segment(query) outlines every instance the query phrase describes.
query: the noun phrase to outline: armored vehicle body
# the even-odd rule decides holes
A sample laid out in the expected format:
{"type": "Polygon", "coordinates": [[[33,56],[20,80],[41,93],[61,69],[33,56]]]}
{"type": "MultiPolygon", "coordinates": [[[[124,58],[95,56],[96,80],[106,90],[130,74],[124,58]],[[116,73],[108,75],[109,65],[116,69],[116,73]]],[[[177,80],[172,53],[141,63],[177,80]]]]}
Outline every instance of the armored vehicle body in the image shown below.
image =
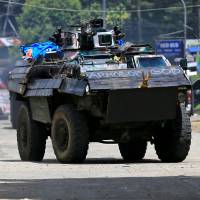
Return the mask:
{"type": "Polygon", "coordinates": [[[17,119],[17,137],[19,153],[22,160],[31,161],[42,161],[45,151],[46,140],[49,135],[52,141],[54,151],[58,161],[64,163],[83,162],[86,158],[89,142],[117,143],[123,159],[130,162],[142,159],[145,155],[148,140],[155,145],[155,149],[159,158],[165,162],[182,162],[186,157],[190,148],[191,136],[191,126],[189,116],[186,112],[186,108],[190,102],[187,97],[191,89],[190,83],[181,67],[172,67],[169,62],[164,56],[155,54],[149,45],[139,45],[127,44],[120,48],[115,45],[116,41],[112,33],[103,29],[101,22],[97,20],[88,24],[76,32],[65,33],[65,43],[67,47],[63,60],[53,58],[52,60],[39,64],[16,67],[9,75],[9,90],[15,94],[15,98],[21,102],[17,119]]]}

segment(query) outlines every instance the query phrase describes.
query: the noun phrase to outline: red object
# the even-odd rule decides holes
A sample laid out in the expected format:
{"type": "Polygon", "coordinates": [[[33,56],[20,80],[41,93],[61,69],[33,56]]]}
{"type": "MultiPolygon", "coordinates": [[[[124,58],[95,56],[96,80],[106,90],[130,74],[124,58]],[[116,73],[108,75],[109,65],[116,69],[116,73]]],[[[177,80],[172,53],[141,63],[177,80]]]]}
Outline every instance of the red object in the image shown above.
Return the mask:
{"type": "Polygon", "coordinates": [[[29,49],[26,54],[27,59],[28,58],[32,58],[32,49],[29,49]]]}
{"type": "Polygon", "coordinates": [[[0,89],[7,89],[6,85],[0,80],[0,89]]]}
{"type": "Polygon", "coordinates": [[[192,92],[193,91],[189,90],[187,92],[187,104],[191,104],[192,102],[192,92]]]}

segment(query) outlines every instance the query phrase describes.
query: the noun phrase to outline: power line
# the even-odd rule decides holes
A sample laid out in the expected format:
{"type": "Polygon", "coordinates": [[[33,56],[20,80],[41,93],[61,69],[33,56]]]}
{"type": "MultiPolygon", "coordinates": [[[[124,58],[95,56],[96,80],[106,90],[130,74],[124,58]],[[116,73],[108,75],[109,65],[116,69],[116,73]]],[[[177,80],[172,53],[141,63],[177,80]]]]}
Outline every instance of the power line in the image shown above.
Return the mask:
{"type": "MultiPolygon", "coordinates": [[[[0,18],[3,17],[7,16],[6,15],[6,13],[2,14],[0,14],[0,18]]],[[[17,16],[17,14],[14,14],[10,13],[9,16],[17,16]]]]}
{"type": "Polygon", "coordinates": [[[163,37],[175,35],[181,33],[185,32],[182,30],[179,31],[177,31],[165,34],[158,35],[158,37],[163,37]]]}
{"type": "MultiPolygon", "coordinates": [[[[30,7],[34,7],[34,8],[50,10],[59,11],[76,12],[90,12],[103,13],[106,11],[101,10],[97,10],[79,9],[69,9],[61,8],[51,7],[39,6],[31,4],[22,3],[11,1],[10,4],[26,6],[30,7]]],[[[144,12],[159,11],[172,10],[183,9],[183,7],[178,6],[174,6],[174,7],[156,8],[145,9],[127,10],[120,11],[112,10],[108,10],[105,12],[109,13],[113,13],[130,12],[144,12]]],[[[189,8],[200,7],[200,5],[191,5],[186,7],[189,8]]],[[[1,0],[0,1],[0,3],[9,3],[9,1],[1,0]]]]}

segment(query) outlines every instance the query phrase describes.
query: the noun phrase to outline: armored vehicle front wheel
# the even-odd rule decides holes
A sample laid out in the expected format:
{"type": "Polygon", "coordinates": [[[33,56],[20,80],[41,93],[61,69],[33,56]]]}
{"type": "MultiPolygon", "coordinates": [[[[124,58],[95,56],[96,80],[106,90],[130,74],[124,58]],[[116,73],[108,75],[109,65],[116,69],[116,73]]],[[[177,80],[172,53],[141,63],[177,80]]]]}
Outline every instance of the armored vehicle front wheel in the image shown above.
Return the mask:
{"type": "Polygon", "coordinates": [[[119,143],[119,149],[122,156],[125,161],[131,162],[140,160],[144,158],[146,152],[147,146],[147,141],[145,140],[140,139],[136,139],[127,143],[119,143]]]}
{"type": "Polygon", "coordinates": [[[166,162],[182,162],[187,156],[190,148],[191,140],[191,126],[190,119],[187,113],[186,112],[184,105],[180,105],[177,109],[177,116],[175,120],[171,122],[170,122],[163,128],[161,128],[154,138],[155,145],[155,149],[158,156],[161,161],[166,162]]]}
{"type": "Polygon", "coordinates": [[[18,109],[20,108],[21,102],[16,100],[15,97],[15,93],[10,92],[10,118],[11,124],[13,129],[16,129],[17,127],[17,117],[18,109]]]}
{"type": "Polygon", "coordinates": [[[53,118],[52,129],[51,135],[53,148],[58,161],[62,163],[79,163],[84,161],[86,157],[88,148],[89,141],[89,137],[87,124],[85,119],[82,114],[75,110],[72,106],[68,105],[64,105],[62,106],[61,106],[56,110],[53,118]]]}
{"type": "Polygon", "coordinates": [[[46,145],[46,140],[47,136],[45,131],[45,127],[43,127],[40,123],[33,120],[32,120],[30,112],[27,105],[23,102],[20,106],[18,114],[17,125],[17,138],[18,148],[21,159],[21,160],[26,161],[40,161],[43,159],[45,151],[46,145]]]}

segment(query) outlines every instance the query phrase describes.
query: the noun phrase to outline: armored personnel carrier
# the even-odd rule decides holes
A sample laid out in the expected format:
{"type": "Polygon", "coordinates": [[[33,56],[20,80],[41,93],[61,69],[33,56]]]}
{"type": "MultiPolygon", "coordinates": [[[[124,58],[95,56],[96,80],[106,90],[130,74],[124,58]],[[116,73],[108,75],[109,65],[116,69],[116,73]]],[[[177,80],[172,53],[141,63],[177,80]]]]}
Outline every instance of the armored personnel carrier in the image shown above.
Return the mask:
{"type": "Polygon", "coordinates": [[[141,45],[127,44],[120,48],[115,45],[115,38],[111,32],[104,30],[101,20],[95,20],[84,25],[78,30],[63,33],[63,39],[65,58],[57,60],[54,52],[49,52],[52,59],[38,64],[17,67],[9,73],[9,90],[15,94],[16,101],[21,101],[17,119],[17,138],[19,153],[22,160],[29,161],[41,161],[44,157],[47,136],[51,137],[53,147],[57,160],[62,163],[77,163],[85,161],[89,142],[99,142],[107,144],[114,143],[118,144],[121,155],[125,161],[131,162],[143,159],[147,148],[147,142],[154,144],[156,152],[160,160],[164,162],[180,162],[185,159],[190,148],[191,138],[191,124],[186,108],[190,102],[188,95],[191,90],[191,84],[184,72],[187,66],[186,60],[181,60],[181,66],[173,67],[164,56],[155,54],[149,45],[141,45]]]}

